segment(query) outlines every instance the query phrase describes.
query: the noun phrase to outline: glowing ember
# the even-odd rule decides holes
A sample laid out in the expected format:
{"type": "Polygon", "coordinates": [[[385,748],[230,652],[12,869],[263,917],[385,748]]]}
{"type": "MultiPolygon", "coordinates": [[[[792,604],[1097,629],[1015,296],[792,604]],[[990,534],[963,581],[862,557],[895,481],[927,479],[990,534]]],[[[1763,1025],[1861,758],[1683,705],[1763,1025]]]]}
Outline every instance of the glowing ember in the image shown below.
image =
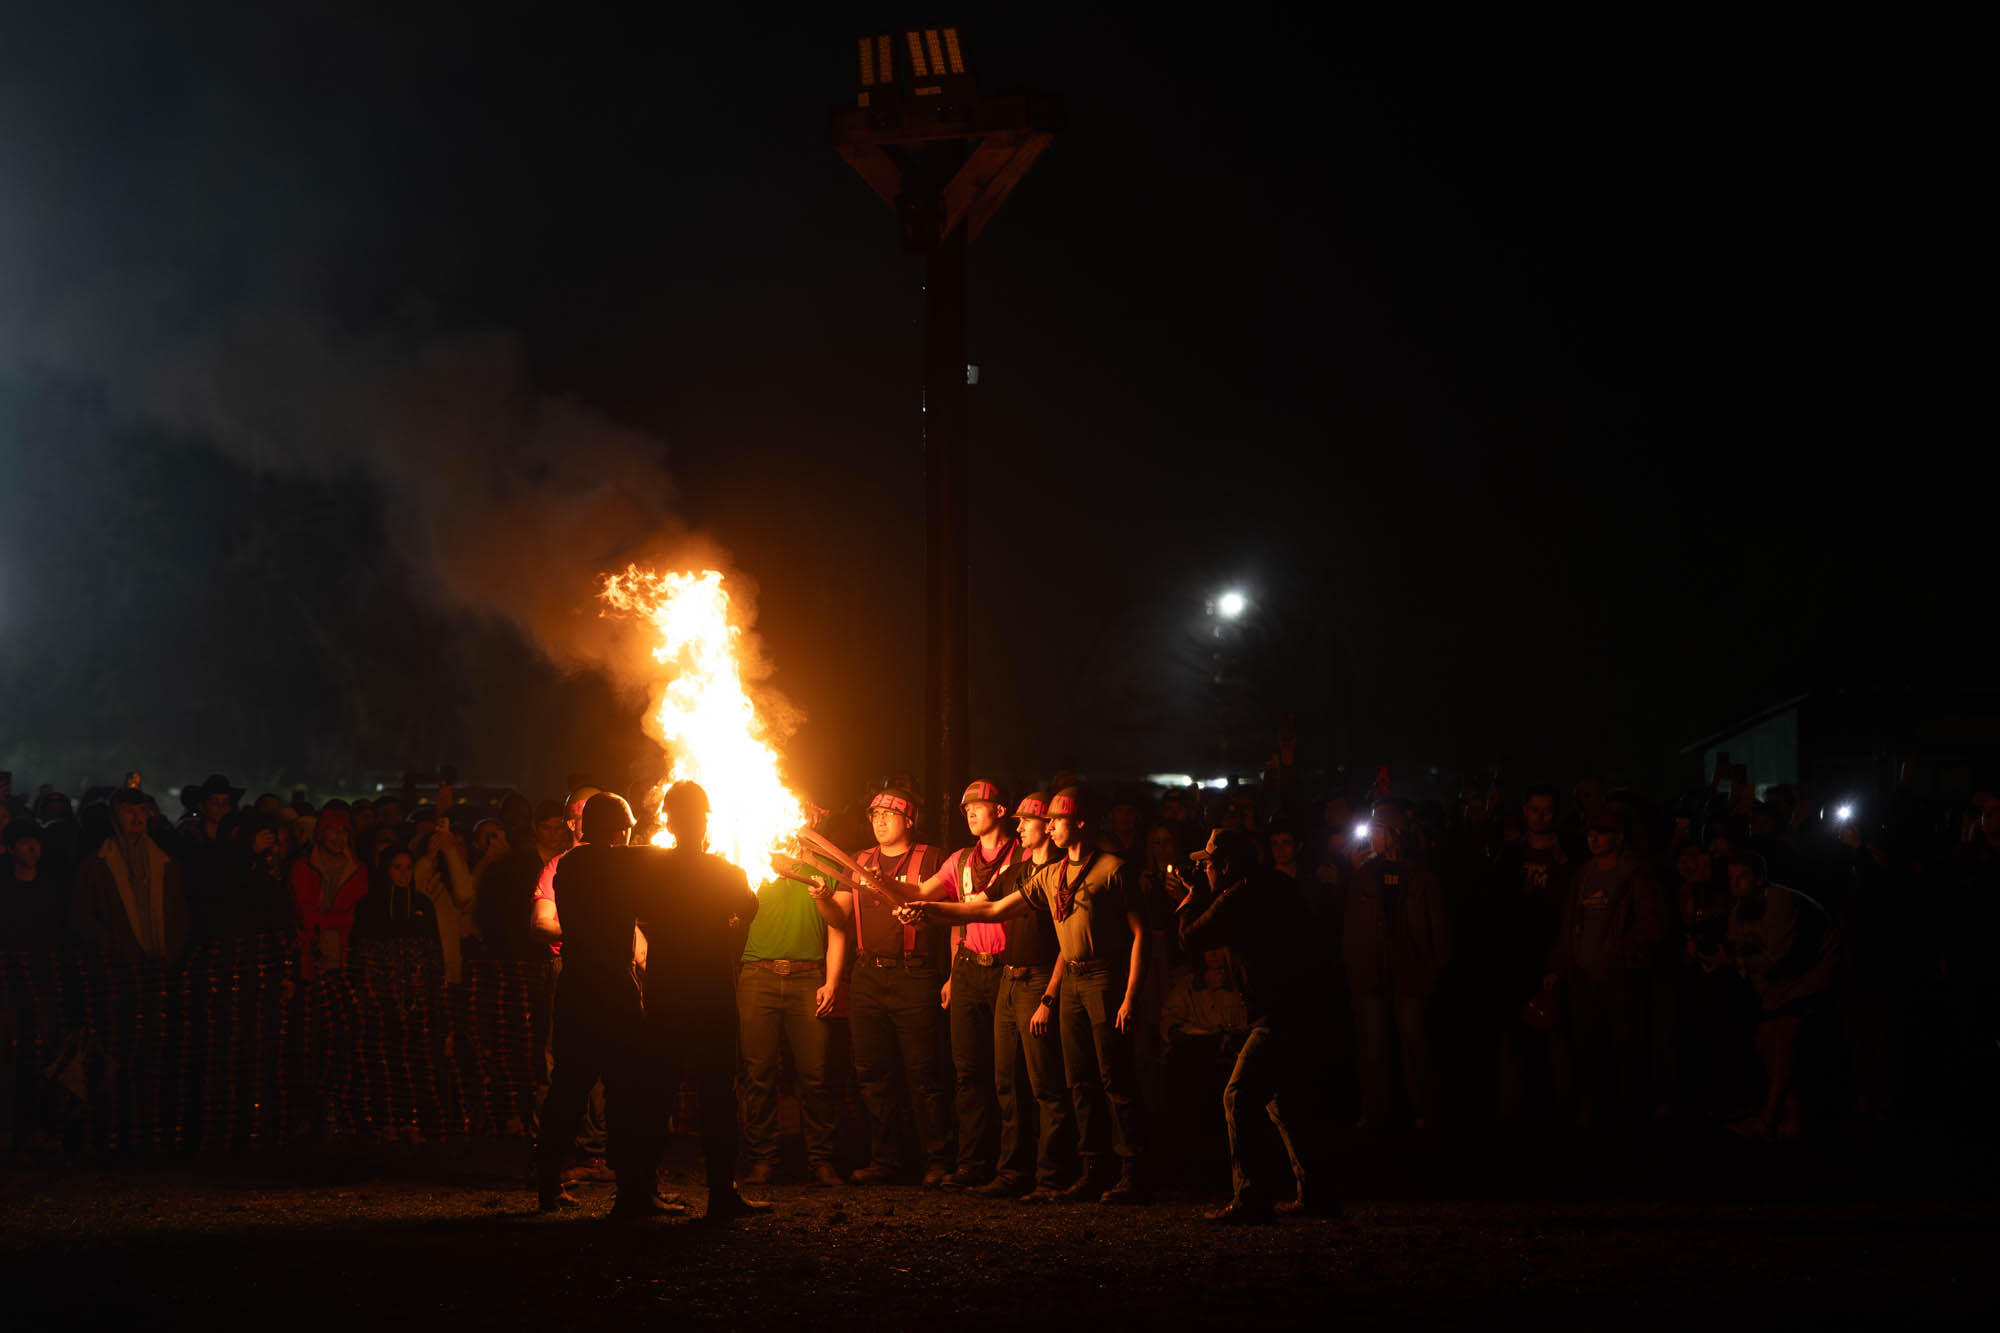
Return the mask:
{"type": "MultiPolygon", "coordinates": [[[[744,870],[754,887],[776,876],[771,854],[794,840],[805,822],[804,804],[780,781],[777,754],[765,739],[768,730],[744,689],[738,647],[742,630],[729,622],[729,597],[718,572],[660,574],[630,566],[623,574],[607,576],[601,595],[612,608],[650,619],[659,635],[654,658],[672,671],[654,715],[673,757],[669,781],[691,780],[701,784],[711,799],[710,849],[744,870]]],[[[653,838],[657,845],[672,846],[672,837],[663,830],[653,838]]]]}

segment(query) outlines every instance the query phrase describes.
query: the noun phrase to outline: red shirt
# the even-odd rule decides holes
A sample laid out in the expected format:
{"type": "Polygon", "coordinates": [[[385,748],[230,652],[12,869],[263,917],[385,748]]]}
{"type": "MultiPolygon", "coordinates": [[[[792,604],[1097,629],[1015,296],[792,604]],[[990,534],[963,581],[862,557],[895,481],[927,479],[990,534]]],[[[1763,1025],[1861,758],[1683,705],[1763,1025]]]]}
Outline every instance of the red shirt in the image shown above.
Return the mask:
{"type": "MultiPolygon", "coordinates": [[[[998,871],[1021,856],[1018,841],[1010,837],[995,857],[988,860],[979,842],[958,850],[946,861],[940,873],[952,884],[957,901],[967,901],[982,896],[998,871]]],[[[963,925],[965,947],[977,953],[999,955],[1007,950],[1008,932],[1005,924],[994,922],[970,922],[963,925]]]]}

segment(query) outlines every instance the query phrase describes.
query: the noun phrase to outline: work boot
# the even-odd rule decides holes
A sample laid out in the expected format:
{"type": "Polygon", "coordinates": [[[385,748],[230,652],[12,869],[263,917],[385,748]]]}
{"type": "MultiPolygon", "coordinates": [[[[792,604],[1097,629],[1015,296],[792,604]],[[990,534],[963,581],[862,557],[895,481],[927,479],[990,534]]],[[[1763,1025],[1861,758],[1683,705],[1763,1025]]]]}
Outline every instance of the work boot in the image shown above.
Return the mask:
{"type": "Polygon", "coordinates": [[[642,1194],[634,1193],[622,1194],[614,1200],[613,1206],[607,1215],[607,1220],[621,1223],[683,1214],[686,1210],[678,1204],[666,1204],[650,1191],[642,1194]]]}
{"type": "Polygon", "coordinates": [[[961,1166],[941,1182],[942,1188],[950,1190],[976,1190],[988,1183],[993,1178],[992,1173],[970,1166],[961,1166]]]}
{"type": "Polygon", "coordinates": [[[616,1180],[616,1174],[606,1163],[604,1157],[591,1157],[574,1165],[564,1173],[565,1183],[577,1181],[610,1182],[616,1180]]]}
{"type": "Polygon", "coordinates": [[[873,1186],[893,1183],[896,1178],[896,1172],[889,1168],[873,1165],[857,1169],[850,1178],[850,1183],[857,1186],[873,1186]]]}
{"type": "Polygon", "coordinates": [[[550,1213],[579,1206],[576,1198],[563,1189],[561,1166],[559,1162],[550,1164],[538,1164],[536,1176],[536,1186],[538,1201],[537,1212],[550,1213]]]}
{"type": "Polygon", "coordinates": [[[1303,1216],[1319,1218],[1338,1218],[1341,1214],[1340,1204],[1335,1200],[1324,1200],[1316,1196],[1302,1194],[1297,1197],[1279,1202],[1274,1207],[1275,1214],[1286,1216],[1303,1216]]]}
{"type": "Polygon", "coordinates": [[[743,1183],[750,1185],[767,1185],[773,1182],[777,1173],[771,1163],[761,1161],[752,1164],[743,1179],[743,1183]]]}
{"type": "Polygon", "coordinates": [[[722,1189],[711,1188],[707,1207],[703,1221],[721,1222],[759,1217],[771,1211],[773,1206],[766,1202],[755,1202],[744,1199],[733,1185],[722,1189]]]}
{"type": "Polygon", "coordinates": [[[938,1188],[944,1186],[948,1183],[950,1173],[941,1167],[932,1167],[927,1169],[922,1179],[922,1183],[925,1188],[938,1188]]]}
{"type": "Polygon", "coordinates": [[[1066,1202],[1097,1200],[1106,1187],[1106,1181],[1100,1173],[1094,1157],[1084,1156],[1082,1170],[1077,1179],[1068,1187],[1060,1191],[1059,1198],[1066,1202]]]}
{"type": "Polygon", "coordinates": [[[1014,1198],[1027,1194],[1032,1189],[1032,1182],[1024,1177],[1001,1173],[986,1183],[970,1188],[968,1193],[989,1198],[1014,1198]]]}
{"type": "Polygon", "coordinates": [[[1120,1162],[1120,1173],[1117,1182],[1102,1194],[1098,1202],[1111,1205],[1146,1204],[1153,1200],[1150,1192],[1139,1180],[1137,1158],[1123,1158],[1120,1162]]]}
{"type": "Polygon", "coordinates": [[[1203,1215],[1206,1221],[1223,1225],[1265,1225],[1275,1221],[1275,1213],[1270,1207],[1246,1205],[1241,1199],[1236,1199],[1221,1208],[1205,1211],[1203,1215]]]}
{"type": "Polygon", "coordinates": [[[811,1167],[808,1174],[808,1183],[817,1186],[838,1187],[843,1186],[847,1183],[828,1162],[818,1162],[811,1167]]]}
{"type": "Polygon", "coordinates": [[[1066,1191],[1050,1186],[1038,1186],[1032,1190],[1020,1196],[1018,1202],[1026,1204],[1043,1204],[1063,1202],[1067,1201],[1066,1191]]]}

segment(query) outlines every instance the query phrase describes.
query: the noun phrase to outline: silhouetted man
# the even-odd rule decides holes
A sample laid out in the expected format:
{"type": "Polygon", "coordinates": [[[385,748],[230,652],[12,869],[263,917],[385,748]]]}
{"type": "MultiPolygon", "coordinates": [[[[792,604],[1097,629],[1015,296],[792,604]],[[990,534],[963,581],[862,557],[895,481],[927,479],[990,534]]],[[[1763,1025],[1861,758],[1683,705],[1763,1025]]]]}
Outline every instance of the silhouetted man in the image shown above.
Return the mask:
{"type": "Polygon", "coordinates": [[[706,850],[710,802],[702,786],[686,781],[674,784],[662,799],[667,829],[676,842],[673,849],[637,848],[628,854],[640,861],[635,901],[647,942],[644,989],[646,1049],[641,1073],[645,1123],[628,1166],[620,1166],[620,1195],[651,1191],[664,1145],[666,1121],[684,1076],[696,1084],[708,1185],[707,1220],[754,1216],[768,1206],[744,1201],[733,1182],[738,1138],[734,1082],[737,1046],[737,1019],[733,971],[760,905],[742,870],[706,850]]]}
{"type": "Polygon", "coordinates": [[[637,1105],[634,1084],[642,1040],[643,1006],[631,955],[635,913],[628,867],[620,857],[634,822],[628,804],[616,794],[599,792],[586,799],[579,821],[582,842],[554,861],[548,912],[537,911],[536,927],[546,940],[562,943],[562,967],[554,993],[551,1040],[553,1067],[540,1119],[537,1158],[538,1207],[545,1213],[576,1203],[562,1188],[562,1166],[577,1132],[591,1088],[600,1078],[605,1083],[608,1154],[619,1181],[612,1216],[626,1218],[663,1212],[649,1184],[634,1189],[638,1168],[632,1131],[637,1105]]]}
{"type": "Polygon", "coordinates": [[[1305,1164],[1318,1156],[1308,1143],[1302,1153],[1299,1137],[1309,1131],[1300,1101],[1305,1046],[1298,1028],[1312,1016],[1305,994],[1310,923],[1297,881],[1279,871],[1258,869],[1250,835],[1218,831],[1191,859],[1202,869],[1205,884],[1189,886],[1178,912],[1178,931],[1189,952],[1228,947],[1241,965],[1250,1029],[1222,1095],[1232,1157],[1232,1203],[1205,1216],[1220,1223],[1257,1223],[1270,1220],[1280,1206],[1323,1214],[1338,1211],[1326,1182],[1305,1164]],[[1242,1117],[1266,1114],[1282,1139],[1293,1173],[1292,1187],[1281,1191],[1274,1182],[1261,1179],[1260,1157],[1246,1148],[1250,1128],[1242,1117]]]}

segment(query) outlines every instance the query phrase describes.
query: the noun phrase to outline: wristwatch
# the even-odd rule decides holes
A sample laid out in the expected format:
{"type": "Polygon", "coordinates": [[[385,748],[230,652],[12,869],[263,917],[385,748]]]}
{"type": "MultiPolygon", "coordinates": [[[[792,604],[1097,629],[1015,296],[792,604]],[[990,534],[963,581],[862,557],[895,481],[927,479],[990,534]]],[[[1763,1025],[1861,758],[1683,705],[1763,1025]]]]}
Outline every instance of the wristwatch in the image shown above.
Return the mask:
{"type": "Polygon", "coordinates": [[[1057,1006],[1057,996],[1053,991],[1045,994],[1041,997],[1041,1005],[1053,1008],[1057,1006]]]}

